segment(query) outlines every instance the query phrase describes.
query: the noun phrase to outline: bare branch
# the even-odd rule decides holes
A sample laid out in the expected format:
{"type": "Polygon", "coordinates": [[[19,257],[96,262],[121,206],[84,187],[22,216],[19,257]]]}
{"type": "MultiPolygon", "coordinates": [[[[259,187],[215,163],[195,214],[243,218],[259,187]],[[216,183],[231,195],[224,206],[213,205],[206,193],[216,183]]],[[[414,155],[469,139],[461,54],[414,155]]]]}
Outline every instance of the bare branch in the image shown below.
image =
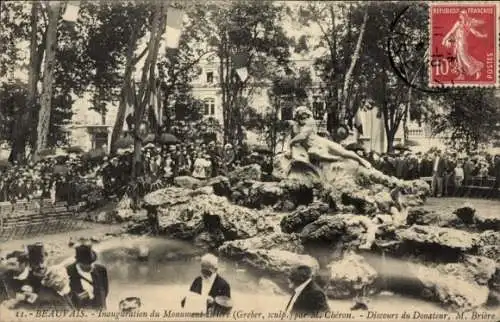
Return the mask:
{"type": "Polygon", "coordinates": [[[361,46],[363,40],[367,22],[368,18],[368,11],[365,11],[364,18],[363,16],[363,21],[357,41],[356,45],[349,68],[346,74],[342,93],[342,97],[343,105],[346,105],[347,98],[347,94],[355,66],[359,58],[361,46]]]}
{"type": "Polygon", "coordinates": [[[148,47],[147,45],[142,52],[136,57],[133,58],[132,65],[136,65],[146,54],[147,53],[149,48],[148,47]]]}

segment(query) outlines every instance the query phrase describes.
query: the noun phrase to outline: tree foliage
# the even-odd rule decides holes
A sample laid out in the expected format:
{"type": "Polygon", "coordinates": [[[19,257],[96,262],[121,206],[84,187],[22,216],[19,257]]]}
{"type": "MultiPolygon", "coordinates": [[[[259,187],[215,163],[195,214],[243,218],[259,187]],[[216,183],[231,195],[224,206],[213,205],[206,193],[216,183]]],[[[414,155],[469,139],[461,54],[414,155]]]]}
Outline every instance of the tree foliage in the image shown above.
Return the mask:
{"type": "MultiPolygon", "coordinates": [[[[129,41],[132,34],[136,34],[137,39],[143,38],[149,28],[151,8],[147,4],[122,1],[109,2],[105,1],[94,2],[90,1],[82,3],[79,13],[79,18],[75,27],[76,33],[80,38],[76,41],[82,45],[79,55],[78,75],[82,83],[92,88],[92,104],[90,108],[100,113],[103,117],[103,123],[107,112],[106,103],[119,100],[121,87],[124,81],[124,72],[129,41]]],[[[147,51],[143,50],[139,55],[141,59],[147,51]]]]}
{"type": "Polygon", "coordinates": [[[443,134],[446,139],[446,143],[451,147],[459,151],[464,151],[469,153],[477,149],[481,143],[488,143],[498,130],[500,122],[500,98],[496,96],[494,89],[474,88],[464,88],[451,91],[442,96],[439,102],[444,108],[444,113],[435,113],[429,118],[434,134],[443,134]]]}
{"type": "Polygon", "coordinates": [[[308,90],[312,84],[312,81],[309,69],[305,68],[300,68],[296,73],[280,74],[273,77],[272,84],[267,93],[271,104],[263,114],[254,113],[252,119],[253,128],[262,133],[267,144],[275,154],[279,144],[284,142],[289,125],[288,121],[293,117],[293,107],[299,105],[308,104],[307,100],[308,96],[308,90]]]}
{"type": "Polygon", "coordinates": [[[3,0],[0,4],[0,20],[1,24],[0,33],[0,79],[8,76],[14,72],[15,68],[24,57],[24,49],[19,46],[19,41],[28,38],[30,30],[30,9],[29,11],[30,4],[26,2],[15,1],[9,2],[3,0]]]}
{"type": "Polygon", "coordinates": [[[200,121],[203,115],[203,102],[194,97],[192,91],[193,87],[192,82],[202,73],[199,64],[212,54],[204,45],[204,36],[199,27],[200,11],[195,10],[195,6],[184,6],[186,18],[183,26],[178,49],[166,48],[159,58],[158,64],[159,78],[161,81],[160,87],[163,96],[164,128],[167,132],[170,131],[170,127],[176,124],[175,120],[186,122],[196,122],[200,121]]]}
{"type": "Polygon", "coordinates": [[[322,82],[322,89],[325,94],[326,107],[328,112],[328,128],[331,132],[355,114],[363,95],[363,91],[359,83],[359,78],[364,76],[365,72],[361,64],[357,63],[357,43],[359,37],[361,51],[365,43],[364,39],[369,37],[362,34],[364,30],[368,31],[370,27],[366,26],[365,17],[367,21],[371,21],[371,14],[367,15],[367,6],[356,3],[309,2],[299,6],[293,13],[295,21],[307,28],[313,27],[320,29],[320,35],[313,35],[319,38],[311,41],[313,50],[321,50],[322,54],[314,61],[315,68],[322,82]],[[348,85],[347,90],[348,96],[344,92],[344,84],[348,85]]]}
{"type": "Polygon", "coordinates": [[[239,2],[221,3],[215,2],[196,8],[199,12],[199,26],[215,53],[216,62],[218,66],[218,84],[221,89],[224,136],[224,142],[230,142],[234,145],[240,144],[243,139],[243,133],[242,124],[243,116],[239,107],[242,96],[251,96],[254,88],[261,82],[268,80],[279,70],[283,70],[289,64],[290,50],[290,40],[286,35],[281,22],[283,17],[284,5],[270,1],[237,1],[239,2]],[[246,65],[250,77],[244,80],[239,79],[234,69],[234,55],[246,53],[246,65]]]}
{"type": "Polygon", "coordinates": [[[371,3],[367,4],[355,3],[320,3],[312,2],[298,7],[297,20],[306,27],[313,26],[318,27],[321,33],[314,49],[324,49],[325,54],[316,59],[315,65],[323,84],[323,89],[326,94],[326,104],[329,115],[328,126],[329,131],[348,120],[352,120],[358,109],[377,108],[384,120],[384,125],[390,152],[396,134],[401,125],[405,123],[409,115],[418,116],[425,112],[429,94],[414,90],[397,74],[391,64],[390,55],[395,55],[406,68],[404,77],[410,82],[423,83],[428,80],[422,78],[426,73],[424,57],[427,42],[426,33],[420,32],[427,29],[428,17],[428,7],[424,5],[413,5],[406,3],[371,3]],[[396,53],[389,48],[389,44],[397,43],[396,53]],[[411,9],[403,17],[399,17],[410,5],[411,9]],[[359,59],[353,64],[354,58],[359,55],[359,59]],[[359,38],[364,29],[363,39],[359,38]],[[366,20],[366,27],[362,28],[366,20]]]}
{"type": "MultiPolygon", "coordinates": [[[[0,84],[0,141],[12,142],[14,140],[15,130],[18,125],[16,117],[19,113],[25,109],[28,92],[26,83],[19,82],[5,83],[0,84]]],[[[48,147],[60,146],[68,143],[65,128],[68,124],[72,114],[71,108],[74,100],[63,90],[57,90],[53,96],[48,141],[48,147]]],[[[36,131],[36,123],[29,124],[31,132],[36,131]]]]}

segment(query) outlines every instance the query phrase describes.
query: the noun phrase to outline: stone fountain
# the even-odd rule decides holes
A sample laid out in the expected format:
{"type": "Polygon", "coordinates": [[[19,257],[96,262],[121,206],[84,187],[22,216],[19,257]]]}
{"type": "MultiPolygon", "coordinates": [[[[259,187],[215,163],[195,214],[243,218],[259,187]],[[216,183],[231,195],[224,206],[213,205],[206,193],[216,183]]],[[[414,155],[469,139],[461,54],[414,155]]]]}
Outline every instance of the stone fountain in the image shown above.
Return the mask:
{"type": "MultiPolygon", "coordinates": [[[[206,181],[177,180],[177,186],[158,190],[144,197],[147,208],[158,217],[159,234],[191,242],[204,249],[218,252],[220,256],[236,260],[272,279],[279,285],[286,285],[286,274],[292,266],[305,263],[315,269],[330,298],[348,298],[366,296],[386,290],[407,293],[440,303],[447,308],[458,310],[470,310],[498,300],[500,289],[500,234],[497,220],[484,225],[467,225],[464,220],[471,221],[464,208],[450,215],[453,219],[439,219],[442,214],[431,214],[420,208],[430,191],[428,184],[420,180],[406,181],[388,176],[372,168],[367,161],[312,132],[305,135],[298,125],[297,140],[292,139],[291,151],[276,157],[274,180],[263,182],[260,167],[255,164],[236,169],[225,177],[220,176],[206,181]]],[[[146,220],[138,220],[130,224],[130,231],[140,232],[151,223],[146,220]]],[[[308,111],[303,111],[302,128],[307,128],[308,111]]]]}

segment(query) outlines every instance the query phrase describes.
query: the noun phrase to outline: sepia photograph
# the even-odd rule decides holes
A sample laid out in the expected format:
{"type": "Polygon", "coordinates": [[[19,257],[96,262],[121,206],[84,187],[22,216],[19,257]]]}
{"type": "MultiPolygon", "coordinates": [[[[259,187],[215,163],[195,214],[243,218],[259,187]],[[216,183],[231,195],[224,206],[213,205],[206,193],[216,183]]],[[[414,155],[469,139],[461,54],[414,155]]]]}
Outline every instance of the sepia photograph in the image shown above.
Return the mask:
{"type": "Polygon", "coordinates": [[[0,0],[0,322],[56,321],[466,321],[500,322],[500,2],[493,1],[348,1],[198,0],[0,0]]]}

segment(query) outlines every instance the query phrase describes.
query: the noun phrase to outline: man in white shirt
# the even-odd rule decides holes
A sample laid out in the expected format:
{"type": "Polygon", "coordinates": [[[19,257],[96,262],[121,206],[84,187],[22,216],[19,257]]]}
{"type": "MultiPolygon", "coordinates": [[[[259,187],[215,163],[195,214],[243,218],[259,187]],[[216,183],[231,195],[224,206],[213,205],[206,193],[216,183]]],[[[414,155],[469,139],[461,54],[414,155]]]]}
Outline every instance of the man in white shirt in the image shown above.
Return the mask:
{"type": "MultiPolygon", "coordinates": [[[[231,295],[229,283],[217,273],[218,269],[218,258],[211,254],[206,254],[201,259],[201,275],[194,279],[189,291],[195,293],[207,298],[207,312],[214,314],[228,314],[231,308],[230,305],[226,306],[224,305],[230,302],[231,295]]],[[[185,297],[181,302],[181,306],[184,307],[187,299],[185,297]]]]}
{"type": "Polygon", "coordinates": [[[311,268],[304,265],[302,265],[295,268],[291,271],[289,279],[291,288],[294,290],[292,295],[286,307],[286,312],[289,313],[314,314],[320,312],[329,311],[326,295],[316,282],[313,279],[313,273],[311,268]]]}

